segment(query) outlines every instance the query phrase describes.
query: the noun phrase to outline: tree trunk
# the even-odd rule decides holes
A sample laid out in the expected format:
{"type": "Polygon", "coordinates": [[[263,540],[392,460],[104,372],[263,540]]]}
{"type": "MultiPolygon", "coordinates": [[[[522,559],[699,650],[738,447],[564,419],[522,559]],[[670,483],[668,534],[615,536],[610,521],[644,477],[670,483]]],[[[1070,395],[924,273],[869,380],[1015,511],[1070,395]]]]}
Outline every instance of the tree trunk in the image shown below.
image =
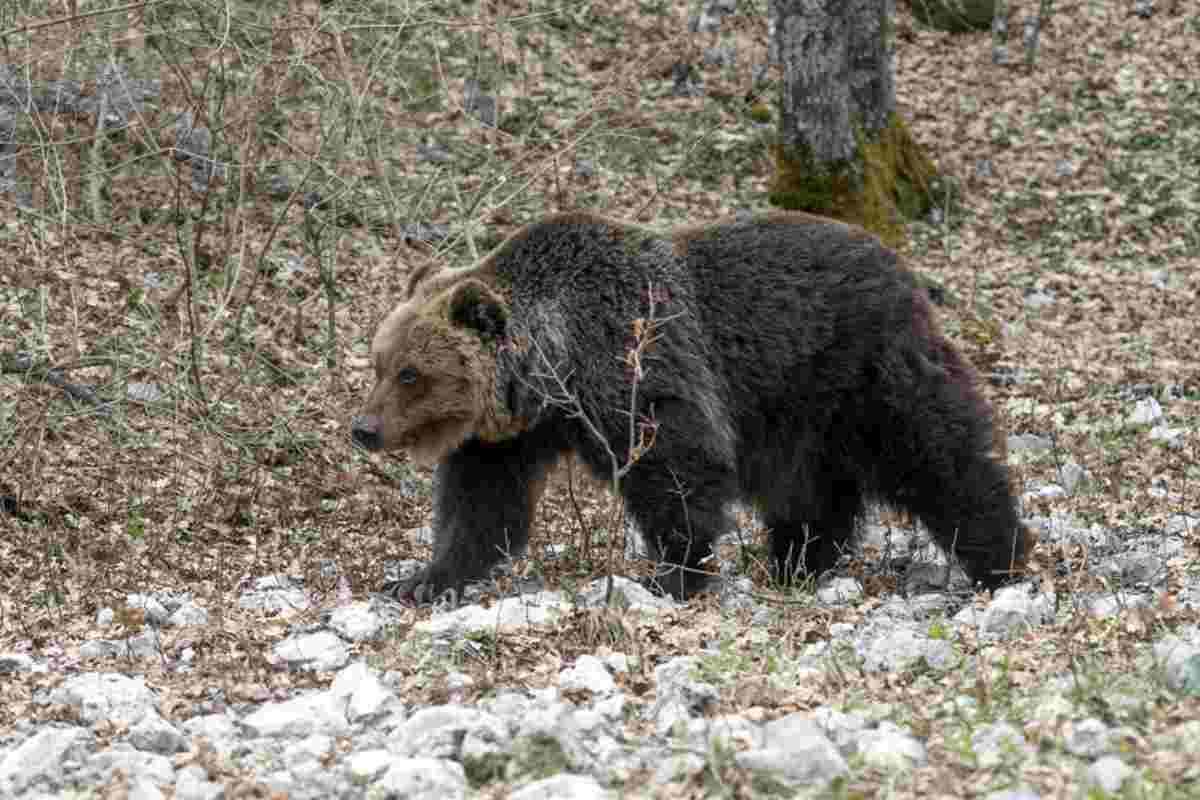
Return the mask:
{"type": "Polygon", "coordinates": [[[770,199],[774,205],[825,214],[861,224],[895,245],[904,239],[901,216],[915,216],[927,210],[929,185],[935,173],[932,163],[925,157],[896,115],[892,65],[894,0],[772,0],[777,51],[783,72],[780,133],[775,155],[777,168],[770,199]]]}

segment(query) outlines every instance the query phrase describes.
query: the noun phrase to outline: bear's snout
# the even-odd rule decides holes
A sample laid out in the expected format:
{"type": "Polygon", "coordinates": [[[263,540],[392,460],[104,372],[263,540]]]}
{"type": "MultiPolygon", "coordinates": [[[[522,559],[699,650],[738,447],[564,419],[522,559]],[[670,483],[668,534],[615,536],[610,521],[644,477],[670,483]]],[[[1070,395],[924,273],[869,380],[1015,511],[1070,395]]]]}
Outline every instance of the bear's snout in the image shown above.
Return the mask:
{"type": "Polygon", "coordinates": [[[351,424],[351,437],[354,444],[368,450],[381,450],[382,442],[380,431],[382,424],[380,417],[373,415],[360,415],[354,417],[351,424]]]}

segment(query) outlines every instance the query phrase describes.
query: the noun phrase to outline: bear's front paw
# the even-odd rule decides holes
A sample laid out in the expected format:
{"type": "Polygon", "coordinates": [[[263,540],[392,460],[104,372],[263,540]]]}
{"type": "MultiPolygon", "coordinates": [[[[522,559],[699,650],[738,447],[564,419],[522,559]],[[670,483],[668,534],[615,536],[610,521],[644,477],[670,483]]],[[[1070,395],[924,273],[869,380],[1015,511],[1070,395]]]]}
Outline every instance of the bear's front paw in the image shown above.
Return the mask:
{"type": "Polygon", "coordinates": [[[692,597],[703,592],[718,591],[720,587],[719,576],[697,568],[666,568],[658,570],[655,575],[642,578],[640,582],[644,587],[658,595],[670,597],[679,602],[686,602],[692,597]]]}
{"type": "Polygon", "coordinates": [[[418,606],[431,605],[448,595],[451,606],[457,606],[459,592],[450,582],[439,579],[432,569],[428,568],[417,571],[412,575],[398,580],[385,582],[381,591],[402,604],[409,606],[418,606]]]}

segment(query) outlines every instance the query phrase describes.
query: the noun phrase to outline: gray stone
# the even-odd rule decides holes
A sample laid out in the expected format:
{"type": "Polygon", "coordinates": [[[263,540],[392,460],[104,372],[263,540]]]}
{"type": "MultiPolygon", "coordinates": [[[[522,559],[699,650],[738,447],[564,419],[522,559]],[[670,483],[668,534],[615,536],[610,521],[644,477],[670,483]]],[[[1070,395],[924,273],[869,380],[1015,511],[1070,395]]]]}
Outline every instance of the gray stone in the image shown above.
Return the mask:
{"type": "Polygon", "coordinates": [[[299,741],[289,745],[284,752],[284,760],[289,762],[309,759],[324,760],[335,753],[336,743],[332,737],[326,734],[319,733],[310,735],[299,741]]]}
{"type": "Polygon", "coordinates": [[[1128,418],[1129,423],[1135,425],[1150,425],[1157,422],[1164,417],[1164,412],[1159,402],[1154,397],[1145,397],[1136,402],[1133,409],[1128,418]]]}
{"type": "Polygon", "coordinates": [[[319,672],[339,670],[349,662],[350,652],[348,645],[331,631],[317,631],[317,632],[292,636],[276,644],[272,649],[272,659],[277,663],[284,663],[289,669],[319,672]]]}
{"type": "Polygon", "coordinates": [[[479,82],[473,79],[467,79],[464,83],[464,108],[467,113],[477,117],[486,127],[495,127],[497,122],[497,101],[495,96],[484,92],[479,82]]]}
{"type": "Polygon", "coordinates": [[[1151,428],[1148,434],[1152,441],[1160,442],[1170,449],[1175,450],[1182,449],[1185,443],[1186,430],[1181,428],[1174,428],[1164,424],[1160,424],[1151,428]]]}
{"type": "Polygon", "coordinates": [[[242,735],[237,725],[231,717],[225,714],[207,714],[193,717],[184,721],[181,726],[186,734],[190,737],[201,737],[207,740],[219,753],[228,754],[233,748],[235,743],[241,739],[242,735]]]}
{"type": "Polygon", "coordinates": [[[629,776],[621,774],[628,765],[625,745],[616,739],[609,730],[610,722],[604,715],[590,709],[580,709],[568,703],[558,701],[539,708],[535,707],[520,720],[517,733],[518,741],[527,745],[553,738],[571,770],[582,773],[592,772],[608,780],[620,780],[629,776]]]}
{"type": "Polygon", "coordinates": [[[452,155],[447,149],[437,142],[430,139],[417,145],[417,154],[423,160],[432,163],[449,163],[452,159],[452,155]]]}
{"type": "Polygon", "coordinates": [[[286,200],[291,196],[293,189],[293,185],[289,176],[282,173],[273,173],[268,176],[266,186],[266,192],[269,197],[276,200],[286,200]]]}
{"type": "MultiPolygon", "coordinates": [[[[688,739],[698,751],[711,752],[713,748],[719,747],[729,751],[765,747],[772,744],[763,725],[748,720],[738,715],[729,714],[710,718],[705,717],[692,719],[687,723],[688,739]]],[[[765,727],[775,726],[776,735],[787,723],[777,720],[770,723],[765,727]]]]}
{"type": "Polygon", "coordinates": [[[82,763],[88,758],[95,745],[95,738],[91,731],[77,727],[45,727],[6,754],[0,762],[0,790],[9,785],[14,793],[22,792],[33,783],[44,780],[54,783],[60,783],[64,764],[68,762],[82,763]]]}
{"type": "Polygon", "coordinates": [[[877,728],[863,731],[859,734],[857,746],[858,754],[868,766],[888,772],[905,772],[917,767],[924,766],[928,760],[925,746],[909,732],[890,722],[882,722],[877,728]]]}
{"type": "Polygon", "coordinates": [[[818,588],[817,593],[818,602],[829,605],[842,605],[859,601],[863,596],[863,588],[861,582],[854,578],[848,577],[834,577],[818,588]]]}
{"type": "Polygon", "coordinates": [[[202,626],[208,624],[209,616],[207,609],[197,605],[193,602],[189,601],[183,603],[171,613],[166,622],[167,626],[202,626]]]}
{"type": "Polygon", "coordinates": [[[47,668],[45,664],[40,664],[31,657],[20,653],[0,653],[0,675],[6,674],[19,673],[46,672],[47,668]]]}
{"type": "Polygon", "coordinates": [[[216,800],[224,796],[224,788],[222,784],[208,780],[208,774],[202,766],[192,765],[181,770],[175,782],[174,797],[178,800],[216,800]]]}
{"type": "Polygon", "coordinates": [[[152,780],[143,777],[130,779],[127,800],[161,800],[164,796],[163,791],[152,780]]]}
{"type": "Polygon", "coordinates": [[[585,654],[578,656],[574,665],[561,671],[559,678],[559,686],[561,691],[574,691],[583,690],[588,691],[595,695],[608,695],[616,690],[616,684],[614,679],[603,662],[593,655],[585,654]]]}
{"type": "Polygon", "coordinates": [[[671,783],[687,781],[707,768],[707,762],[699,754],[688,751],[667,750],[662,753],[656,762],[653,781],[655,785],[663,785],[671,783]]]}
{"type": "Polygon", "coordinates": [[[101,639],[84,642],[80,647],[80,658],[86,660],[113,658],[127,658],[136,659],[161,658],[161,639],[156,629],[148,628],[141,632],[125,639],[101,639]]]}
{"type": "Polygon", "coordinates": [[[631,658],[626,654],[622,652],[617,652],[606,655],[602,659],[610,671],[617,674],[626,674],[630,672],[631,668],[631,658]]]}
{"type": "Polygon", "coordinates": [[[1054,618],[1056,597],[1041,592],[1034,584],[1022,583],[999,588],[994,594],[992,600],[981,614],[972,606],[965,608],[954,617],[954,621],[962,624],[977,625],[984,636],[995,639],[1018,635],[1030,628],[1052,622],[1054,618]]]}
{"type": "Polygon", "coordinates": [[[1110,752],[1112,745],[1112,735],[1108,726],[1100,720],[1095,718],[1089,718],[1072,723],[1069,730],[1064,739],[1064,749],[1076,756],[1093,759],[1110,752]]]}
{"type": "Polygon", "coordinates": [[[715,33],[721,28],[724,18],[736,12],[737,6],[737,0],[709,0],[701,3],[697,14],[689,18],[689,27],[692,32],[709,33],[715,33]]]}
{"type": "MultiPolygon", "coordinates": [[[[675,608],[679,605],[671,598],[655,594],[638,582],[622,576],[612,576],[613,589],[612,600],[629,608],[644,611],[652,611],[675,608]]],[[[583,587],[577,599],[579,605],[592,608],[603,607],[608,586],[608,578],[601,578],[593,581],[583,587]]]]}
{"type": "Polygon", "coordinates": [[[448,800],[467,797],[468,784],[463,766],[453,761],[435,758],[405,758],[394,762],[382,778],[376,784],[388,797],[403,798],[436,798],[448,800]]]}
{"type": "Polygon", "coordinates": [[[68,705],[78,709],[81,721],[90,724],[103,720],[122,723],[135,724],[157,707],[157,695],[146,687],[143,678],[130,678],[116,673],[86,673],[68,679],[61,685],[50,693],[50,702],[68,705]]]}
{"type": "Polygon", "coordinates": [[[162,755],[140,752],[128,744],[116,744],[109,749],[94,754],[87,763],[88,768],[95,771],[99,783],[107,783],[115,771],[119,770],[128,776],[148,779],[158,785],[169,785],[176,780],[175,770],[170,759],[162,755]]]}
{"type": "Polygon", "coordinates": [[[827,706],[822,706],[812,712],[811,718],[825,736],[831,740],[843,755],[850,756],[857,752],[860,733],[867,728],[868,722],[866,718],[856,713],[846,713],[838,711],[827,706]]]}
{"type": "Polygon", "coordinates": [[[1176,514],[1168,518],[1165,527],[1167,533],[1174,535],[1187,534],[1195,530],[1200,527],[1200,514],[1176,514]]]}
{"type": "Polygon", "coordinates": [[[1109,755],[1101,757],[1089,766],[1087,775],[1088,781],[1110,795],[1118,795],[1125,781],[1134,774],[1134,769],[1128,765],[1118,757],[1109,755]]]}
{"type": "Polygon", "coordinates": [[[188,738],[172,725],[161,717],[156,711],[148,711],[142,719],[129,730],[129,742],[139,750],[168,755],[188,751],[190,744],[188,738]]]}
{"type": "Polygon", "coordinates": [[[311,603],[306,593],[286,575],[273,575],[257,579],[254,583],[253,589],[242,594],[238,601],[239,607],[249,610],[261,610],[269,612],[288,614],[309,608],[311,603]]]}
{"type": "Polygon", "coordinates": [[[865,645],[863,656],[863,668],[869,671],[900,671],[924,664],[935,669],[948,669],[958,662],[951,642],[943,639],[934,639],[909,627],[903,627],[884,633],[865,645]]]}
{"type": "Polygon", "coordinates": [[[147,404],[155,402],[162,398],[162,391],[156,382],[129,382],[126,386],[126,398],[131,402],[142,403],[147,404]]]}
{"type": "Polygon", "coordinates": [[[398,701],[394,693],[383,684],[377,672],[369,667],[363,662],[359,661],[339,671],[329,690],[332,695],[345,703],[345,711],[347,719],[352,722],[375,718],[385,713],[398,701]]]}
{"type": "Polygon", "coordinates": [[[469,605],[444,613],[436,613],[428,619],[414,624],[414,631],[431,635],[435,640],[458,641],[480,631],[492,631],[498,628],[516,628],[555,622],[571,609],[558,592],[539,592],[534,594],[503,598],[490,608],[484,608],[479,605],[469,605]]]}
{"type": "Polygon", "coordinates": [[[648,713],[649,718],[655,721],[657,733],[667,735],[678,722],[685,722],[693,716],[700,716],[720,698],[717,688],[706,682],[695,679],[692,675],[698,666],[698,659],[692,655],[675,658],[655,668],[655,682],[657,686],[656,700],[648,713]]]}
{"type": "Polygon", "coordinates": [[[529,783],[508,794],[509,800],[605,800],[614,796],[612,792],[606,791],[593,777],[567,774],[562,774],[529,783]]]}
{"type": "Polygon", "coordinates": [[[1091,480],[1091,475],[1089,471],[1074,461],[1069,461],[1061,467],[1059,478],[1062,485],[1068,493],[1073,494],[1079,490],[1086,487],[1091,480]]]}
{"type": "Polygon", "coordinates": [[[825,737],[825,732],[822,726],[814,719],[798,712],[794,712],[783,717],[770,721],[763,726],[763,743],[759,746],[769,748],[786,748],[789,742],[796,740],[804,740],[816,737],[825,737]]]}
{"type": "Polygon", "coordinates": [[[389,750],[400,756],[433,759],[449,758],[459,760],[465,755],[480,756],[503,751],[511,737],[509,728],[501,719],[489,713],[466,707],[436,706],[419,710],[394,732],[389,743],[389,750]]]}
{"type": "Polygon", "coordinates": [[[354,782],[370,782],[376,780],[387,771],[397,758],[385,749],[374,749],[357,752],[351,755],[347,761],[347,768],[354,782]]]}
{"type": "Polygon", "coordinates": [[[357,602],[335,609],[330,615],[328,625],[342,638],[354,642],[378,639],[387,622],[372,610],[371,603],[357,602]]]}
{"type": "Polygon", "coordinates": [[[793,787],[824,787],[836,778],[849,774],[848,766],[836,747],[825,736],[815,735],[798,737],[784,745],[740,752],[735,755],[736,762],[741,768],[766,772],[793,787]]]}
{"type": "Polygon", "coordinates": [[[1024,297],[1024,301],[1027,308],[1031,310],[1036,311],[1054,304],[1057,298],[1054,292],[1048,291],[1033,290],[1028,292],[1024,297]]]}
{"type": "Polygon", "coordinates": [[[1153,650],[1155,659],[1162,669],[1165,682],[1171,690],[1200,696],[1200,645],[1186,641],[1177,636],[1168,635],[1154,645],[1153,650]]]}
{"type": "Polygon", "coordinates": [[[250,735],[260,737],[296,737],[305,736],[318,731],[338,736],[347,731],[349,726],[338,699],[331,692],[318,692],[279,703],[266,703],[243,719],[240,723],[250,735]]]}
{"type": "Polygon", "coordinates": [[[1123,585],[1132,586],[1158,586],[1164,581],[1167,575],[1167,567],[1166,560],[1153,553],[1141,552],[1133,552],[1122,556],[1118,556],[1112,563],[1112,570],[1123,585]]]}

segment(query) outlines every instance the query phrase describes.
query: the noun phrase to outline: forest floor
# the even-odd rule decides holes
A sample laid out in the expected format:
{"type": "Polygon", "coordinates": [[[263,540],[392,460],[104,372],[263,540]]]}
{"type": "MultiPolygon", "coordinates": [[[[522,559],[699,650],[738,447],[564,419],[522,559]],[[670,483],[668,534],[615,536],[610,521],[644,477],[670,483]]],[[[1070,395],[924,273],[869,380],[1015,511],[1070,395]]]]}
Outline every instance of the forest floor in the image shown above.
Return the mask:
{"type": "MultiPolygon", "coordinates": [[[[775,72],[754,73],[767,57],[766,2],[743,2],[715,33],[689,33],[687,3],[653,0],[544,5],[533,0],[435,4],[282,2],[148,3],[53,24],[67,4],[16,0],[0,13],[0,61],[44,96],[56,80],[78,80],[80,109],[15,113],[15,168],[0,173],[0,331],[0,651],[71,653],[96,632],[96,610],[123,607],[130,592],[189,590],[215,622],[186,634],[203,658],[188,675],[137,665],[162,690],[189,698],[216,684],[237,692],[325,679],[277,673],[262,656],[288,627],[236,606],[237,589],[249,578],[279,573],[301,576],[320,609],[378,590],[385,561],[429,556],[409,533],[429,523],[429,477],[399,454],[368,455],[351,448],[347,428],[374,380],[366,358],[372,330],[422,263],[464,266],[522,224],[551,211],[581,208],[660,227],[766,208],[779,85],[775,72]],[[82,107],[100,94],[97,67],[112,61],[137,81],[158,81],[104,129],[82,107]],[[180,153],[204,154],[203,136],[184,135],[181,113],[205,129],[215,172],[180,153]]],[[[1024,512],[1114,531],[1159,532],[1175,515],[1200,512],[1200,313],[1200,12],[1191,2],[1159,0],[1147,19],[1119,0],[1058,0],[1030,67],[1021,46],[1021,21],[1038,3],[1013,1],[1010,65],[994,65],[990,33],[942,34],[917,26],[903,2],[897,12],[895,79],[900,113],[954,188],[944,208],[909,226],[909,264],[944,290],[941,324],[977,365],[1004,429],[1050,440],[1050,448],[1010,453],[1024,512]],[[1036,495],[1074,463],[1086,480],[1067,495],[1036,495]],[[1163,408],[1160,420],[1133,416],[1151,397],[1163,408]]],[[[1196,580],[1200,540],[1194,533],[1144,614],[1096,619],[1077,613],[988,650],[1014,696],[1067,669],[1103,676],[1128,672],[1136,647],[1196,618],[1173,600],[1173,588],[1196,580]]],[[[604,574],[618,514],[602,487],[563,467],[540,510],[530,558],[513,566],[558,588],[604,574]],[[567,544],[577,559],[539,558],[546,544],[567,544]]],[[[531,632],[465,669],[488,677],[481,685],[537,684],[605,635],[587,624],[531,632]]],[[[672,626],[635,635],[647,663],[719,640],[763,670],[747,625],[708,597],[675,611],[672,626]]],[[[931,763],[903,780],[863,777],[850,785],[861,796],[929,796],[928,787],[972,795],[987,781],[950,746],[931,746],[931,763]]],[[[825,703],[939,703],[914,694],[905,676],[854,675],[822,697],[800,686],[759,711],[768,717],[825,703]]],[[[1035,579],[1061,598],[1106,585],[1081,545],[1040,548],[1035,579]]],[[[799,648],[882,600],[874,595],[821,621],[782,615],[771,636],[799,648]]],[[[1200,718],[1200,697],[1148,703],[1138,721],[1147,731],[1200,718]]],[[[26,701],[38,675],[0,687],[0,729],[42,711],[26,701]]],[[[1025,779],[1046,796],[1081,796],[1070,777],[1047,770],[1025,779]]],[[[1185,766],[1149,755],[1141,764],[1160,788],[1176,782],[1185,766]]],[[[362,646],[384,668],[407,670],[384,642],[362,646]]],[[[756,593],[790,603],[751,565],[756,593]]],[[[960,675],[939,691],[976,692],[960,675]]],[[[744,710],[734,686],[726,708],[744,710]]]]}

